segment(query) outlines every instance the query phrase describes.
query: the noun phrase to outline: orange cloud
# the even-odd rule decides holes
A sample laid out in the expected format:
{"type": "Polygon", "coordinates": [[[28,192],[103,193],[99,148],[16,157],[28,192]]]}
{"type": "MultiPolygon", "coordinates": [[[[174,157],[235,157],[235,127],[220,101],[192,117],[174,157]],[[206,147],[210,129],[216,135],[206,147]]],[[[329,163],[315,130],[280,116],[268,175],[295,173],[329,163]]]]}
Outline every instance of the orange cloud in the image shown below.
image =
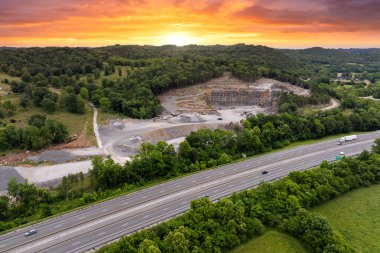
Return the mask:
{"type": "Polygon", "coordinates": [[[380,10],[379,0],[369,0],[241,0],[113,0],[105,1],[95,0],[14,0],[10,1],[0,1],[0,46],[97,46],[113,44],[147,44],[158,45],[163,43],[173,36],[185,36],[190,43],[207,44],[233,44],[237,43],[258,44],[279,47],[299,47],[316,46],[339,47],[371,47],[380,45],[380,20],[377,16],[380,10]]]}

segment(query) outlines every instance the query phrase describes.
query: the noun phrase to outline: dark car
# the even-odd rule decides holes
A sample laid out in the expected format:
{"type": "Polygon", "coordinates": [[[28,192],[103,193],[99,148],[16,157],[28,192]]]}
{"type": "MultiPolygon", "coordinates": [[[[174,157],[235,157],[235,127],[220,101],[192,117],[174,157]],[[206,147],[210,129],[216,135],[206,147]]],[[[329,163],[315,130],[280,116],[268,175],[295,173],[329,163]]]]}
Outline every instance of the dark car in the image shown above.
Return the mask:
{"type": "Polygon", "coordinates": [[[29,236],[37,233],[37,229],[32,229],[30,230],[29,230],[23,234],[26,236],[29,236]]]}
{"type": "Polygon", "coordinates": [[[205,197],[208,198],[210,196],[207,194],[205,194],[201,197],[205,197]]]}
{"type": "Polygon", "coordinates": [[[260,173],[265,174],[269,173],[268,172],[267,170],[264,170],[260,173]]]}

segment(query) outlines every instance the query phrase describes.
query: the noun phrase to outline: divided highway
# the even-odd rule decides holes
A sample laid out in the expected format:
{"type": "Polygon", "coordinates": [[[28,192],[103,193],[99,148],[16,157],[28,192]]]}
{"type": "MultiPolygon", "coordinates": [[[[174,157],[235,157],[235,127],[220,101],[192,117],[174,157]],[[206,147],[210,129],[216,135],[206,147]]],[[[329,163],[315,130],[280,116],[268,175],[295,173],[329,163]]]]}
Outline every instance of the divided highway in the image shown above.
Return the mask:
{"type": "Polygon", "coordinates": [[[84,252],[116,239],[122,236],[157,223],[182,213],[189,209],[189,205],[192,200],[208,195],[211,200],[216,200],[229,195],[235,192],[254,187],[263,181],[271,181],[286,176],[290,171],[303,170],[319,165],[321,161],[326,160],[332,161],[342,151],[349,155],[355,155],[365,149],[370,150],[374,139],[380,137],[380,131],[359,135],[356,141],[345,143],[341,146],[336,145],[338,140],[326,141],[311,145],[307,145],[270,154],[191,175],[104,202],[55,218],[0,236],[0,252],[84,252]],[[38,233],[28,237],[24,237],[24,232],[33,228],[38,229],[38,233]],[[262,175],[261,170],[268,170],[268,174],[262,175]]]}

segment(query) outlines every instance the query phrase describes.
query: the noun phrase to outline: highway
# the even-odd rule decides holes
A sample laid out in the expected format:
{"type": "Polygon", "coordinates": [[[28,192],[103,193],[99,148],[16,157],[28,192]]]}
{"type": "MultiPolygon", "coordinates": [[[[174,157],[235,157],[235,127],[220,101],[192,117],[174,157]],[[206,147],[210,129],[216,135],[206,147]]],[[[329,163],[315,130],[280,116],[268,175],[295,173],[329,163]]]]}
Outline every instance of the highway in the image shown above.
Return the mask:
{"type": "Polygon", "coordinates": [[[319,165],[322,160],[332,161],[342,151],[349,155],[356,155],[365,149],[370,150],[374,139],[380,137],[380,131],[359,135],[357,140],[345,143],[341,146],[336,145],[338,140],[326,141],[273,153],[240,162],[227,165],[174,180],[88,207],[0,236],[0,252],[58,252],[84,252],[143,228],[153,225],[180,214],[189,209],[190,202],[207,194],[212,201],[216,200],[242,190],[255,187],[263,181],[271,181],[286,176],[290,171],[304,170],[319,165]],[[24,237],[24,232],[33,228],[38,229],[38,233],[28,237],[24,237]],[[268,170],[268,174],[263,175],[261,170],[268,170]]]}

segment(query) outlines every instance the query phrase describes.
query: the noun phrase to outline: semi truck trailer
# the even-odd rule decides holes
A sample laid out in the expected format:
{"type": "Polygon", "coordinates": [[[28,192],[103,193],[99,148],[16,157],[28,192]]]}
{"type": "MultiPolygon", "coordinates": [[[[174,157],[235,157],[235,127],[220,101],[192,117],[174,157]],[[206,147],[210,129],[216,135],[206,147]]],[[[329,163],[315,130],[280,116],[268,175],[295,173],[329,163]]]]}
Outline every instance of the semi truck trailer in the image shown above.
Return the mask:
{"type": "Polygon", "coordinates": [[[357,135],[351,135],[347,136],[341,137],[341,139],[340,139],[338,144],[340,144],[340,146],[343,142],[348,141],[352,141],[357,139],[357,135]]]}

